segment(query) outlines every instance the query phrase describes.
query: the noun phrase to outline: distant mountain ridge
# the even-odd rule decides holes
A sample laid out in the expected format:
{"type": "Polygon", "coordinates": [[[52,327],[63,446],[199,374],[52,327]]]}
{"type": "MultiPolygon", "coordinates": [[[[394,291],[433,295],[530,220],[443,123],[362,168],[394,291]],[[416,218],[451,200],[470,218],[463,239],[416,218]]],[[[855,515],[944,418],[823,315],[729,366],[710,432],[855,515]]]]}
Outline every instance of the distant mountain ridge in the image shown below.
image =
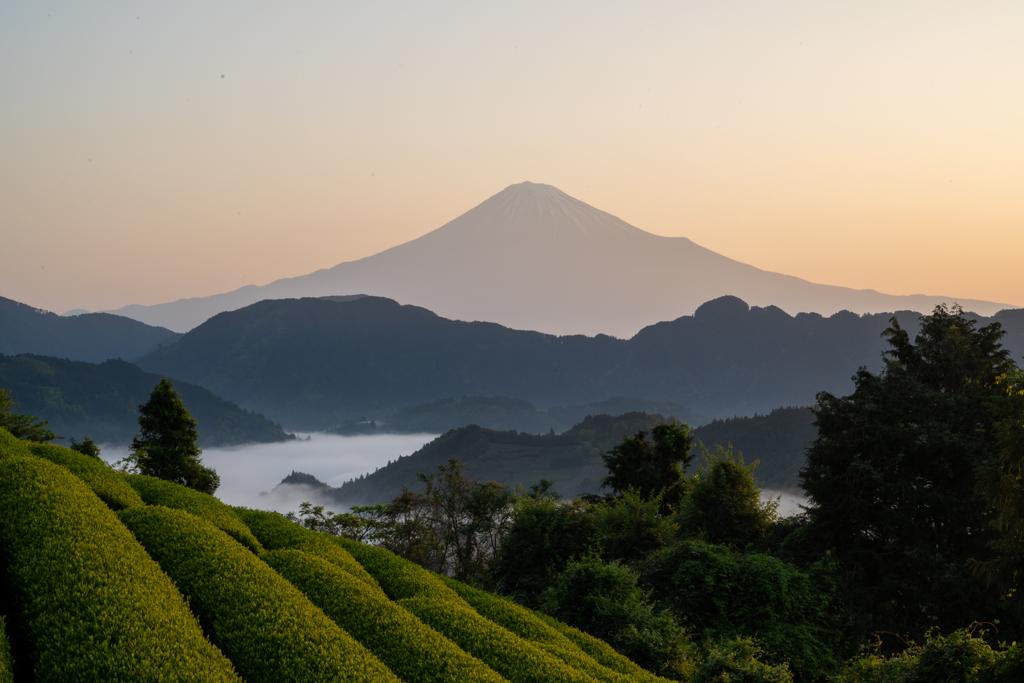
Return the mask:
{"type": "Polygon", "coordinates": [[[33,353],[91,362],[100,362],[113,358],[133,359],[148,353],[162,345],[169,345],[183,335],[162,327],[153,327],[127,317],[105,313],[89,313],[65,317],[12,300],[0,297],[0,354],[13,355],[24,353],[33,353]]]}
{"type": "MultiPolygon", "coordinates": [[[[89,437],[101,444],[127,445],[138,431],[138,406],[148,401],[151,392],[161,378],[125,361],[109,360],[99,364],[28,354],[13,356],[0,355],[0,387],[10,390],[20,405],[19,411],[50,421],[49,428],[64,439],[89,437]]],[[[249,412],[201,387],[172,379],[176,391],[198,423],[199,445],[203,447],[226,446],[255,442],[268,443],[289,440],[293,437],[262,415],[249,412]]]]}
{"type": "Polygon", "coordinates": [[[648,233],[547,185],[526,182],[511,186],[434,231],[374,255],[297,277],[281,279],[264,286],[247,286],[231,292],[149,306],[130,305],[113,312],[184,333],[218,313],[238,309],[265,299],[316,297],[363,292],[423,307],[450,319],[492,321],[507,327],[556,334],[610,334],[627,339],[647,325],[691,314],[700,304],[724,295],[734,295],[758,307],[774,305],[791,314],[813,311],[827,316],[844,309],[860,314],[897,310],[929,311],[938,303],[958,301],[966,308],[989,316],[1012,305],[943,296],[899,296],[813,283],[791,276],[761,270],[706,249],[683,237],[665,237],[648,233]]]}
{"type": "MultiPolygon", "coordinates": [[[[491,323],[470,323],[445,319],[425,309],[377,297],[366,297],[344,303],[310,299],[263,301],[240,310],[217,315],[176,342],[137,361],[146,370],[202,385],[246,408],[264,413],[298,431],[327,429],[353,419],[381,419],[401,408],[457,396],[500,396],[526,400],[542,410],[554,406],[586,405],[621,396],[678,404],[696,413],[718,418],[765,413],[781,405],[810,405],[820,390],[842,395],[852,390],[851,376],[863,365],[875,371],[881,367],[881,352],[889,347],[880,336],[894,314],[913,336],[920,316],[914,311],[859,316],[845,311],[826,318],[816,314],[789,315],[775,307],[749,307],[736,297],[724,297],[701,305],[694,314],[647,327],[628,341],[610,337],[556,336],[510,329],[491,323]]],[[[1024,350],[1024,310],[1014,309],[978,323],[1000,321],[1008,331],[1004,344],[1017,359],[1024,350]]]]}

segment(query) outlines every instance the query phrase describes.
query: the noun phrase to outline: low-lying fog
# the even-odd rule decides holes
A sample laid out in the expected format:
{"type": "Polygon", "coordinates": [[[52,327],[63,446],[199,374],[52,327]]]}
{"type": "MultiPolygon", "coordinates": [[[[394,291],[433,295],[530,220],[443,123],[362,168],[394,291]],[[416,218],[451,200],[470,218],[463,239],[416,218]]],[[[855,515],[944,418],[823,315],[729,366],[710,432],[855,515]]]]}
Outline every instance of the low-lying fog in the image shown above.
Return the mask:
{"type": "MultiPolygon", "coordinates": [[[[297,511],[300,503],[311,499],[307,488],[299,486],[284,486],[273,495],[266,495],[293,471],[308,473],[331,486],[339,486],[345,481],[373,471],[402,456],[411,454],[437,437],[431,434],[338,436],[316,433],[307,442],[305,434],[300,435],[302,440],[271,444],[252,444],[238,447],[203,449],[202,463],[217,470],[222,482],[215,495],[225,503],[282,512],[297,511]]],[[[790,492],[764,490],[761,498],[774,498],[780,495],[779,514],[785,516],[797,513],[804,499],[790,492]]],[[[128,455],[128,447],[102,446],[102,458],[112,464],[128,455]]]]}
{"type": "MultiPolygon", "coordinates": [[[[333,486],[340,486],[343,482],[375,470],[402,455],[409,455],[438,436],[430,434],[347,436],[312,434],[310,441],[301,440],[270,444],[252,444],[238,447],[204,449],[201,457],[204,465],[215,468],[222,482],[215,495],[226,504],[281,511],[297,511],[300,503],[310,498],[299,496],[294,500],[287,496],[260,496],[260,492],[269,492],[294,470],[310,474],[333,486]]],[[[102,446],[102,457],[111,464],[128,455],[128,447],[102,446]]]]}

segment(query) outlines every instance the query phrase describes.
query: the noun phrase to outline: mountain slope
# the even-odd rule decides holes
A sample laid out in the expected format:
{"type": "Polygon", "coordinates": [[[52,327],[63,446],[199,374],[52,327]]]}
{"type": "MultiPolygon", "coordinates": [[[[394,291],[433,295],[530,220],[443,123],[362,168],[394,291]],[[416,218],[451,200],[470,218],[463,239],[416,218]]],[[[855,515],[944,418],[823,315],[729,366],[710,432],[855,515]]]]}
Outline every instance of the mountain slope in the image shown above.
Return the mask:
{"type": "Polygon", "coordinates": [[[100,362],[112,358],[135,358],[178,339],[181,335],[163,327],[153,327],[127,317],[105,313],[96,313],[62,317],[0,296],[0,354],[14,355],[24,353],[33,353],[91,362],[100,362]]]}
{"type": "MultiPolygon", "coordinates": [[[[138,430],[138,406],[146,402],[161,376],[148,373],[129,363],[119,360],[111,360],[98,364],[27,354],[16,356],[0,356],[0,387],[10,390],[20,405],[19,411],[50,421],[49,428],[61,437],[81,439],[87,435],[99,444],[129,444],[138,430]]],[[[199,445],[204,447],[223,446],[255,442],[266,443],[282,441],[293,438],[263,416],[241,410],[238,406],[215,395],[207,389],[184,382],[174,381],[174,386],[198,424],[199,445]]]]}
{"type": "MultiPolygon", "coordinates": [[[[647,327],[630,340],[576,336],[562,337],[510,329],[491,323],[469,323],[445,319],[425,309],[368,296],[348,303],[311,299],[263,301],[240,310],[217,315],[175,343],[138,360],[143,369],[202,385],[246,408],[267,414],[297,430],[329,429],[349,419],[383,419],[398,409],[454,396],[502,396],[529,401],[539,408],[596,403],[619,395],[675,404],[710,417],[765,413],[781,405],[809,405],[820,390],[840,394],[852,389],[851,377],[861,365],[878,370],[885,344],[880,335],[892,314],[857,315],[845,312],[827,318],[814,314],[788,315],[776,307],[754,308],[731,296],[703,304],[693,315],[647,327]]],[[[1024,310],[1010,310],[996,316],[1014,330],[1004,341],[1017,355],[1024,350],[1024,310]]],[[[906,311],[897,315],[913,334],[918,314],[906,311]]]]}
{"type": "MultiPolygon", "coordinates": [[[[815,311],[826,316],[843,309],[859,313],[899,310],[929,311],[939,302],[953,303],[951,296],[892,296],[873,291],[822,285],[746,265],[699,246],[686,238],[655,236],[573,198],[551,186],[526,182],[511,186],[443,226],[419,238],[374,255],[298,277],[279,280],[264,286],[249,286],[224,294],[149,306],[126,306],[116,313],[184,332],[219,312],[234,310],[264,299],[310,297],[364,292],[422,306],[450,319],[494,321],[509,327],[559,334],[610,334],[627,338],[646,325],[692,313],[703,302],[725,295],[735,295],[756,306],[775,305],[790,313],[815,311]]],[[[966,308],[990,315],[1009,305],[959,299],[966,308]]]]}

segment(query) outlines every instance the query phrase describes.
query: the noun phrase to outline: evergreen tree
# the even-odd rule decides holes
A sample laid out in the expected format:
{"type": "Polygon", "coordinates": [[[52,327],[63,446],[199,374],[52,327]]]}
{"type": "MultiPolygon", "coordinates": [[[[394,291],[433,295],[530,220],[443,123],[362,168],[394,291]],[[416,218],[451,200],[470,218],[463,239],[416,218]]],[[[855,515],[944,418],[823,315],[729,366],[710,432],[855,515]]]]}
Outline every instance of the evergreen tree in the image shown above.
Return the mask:
{"type": "Polygon", "coordinates": [[[609,453],[601,456],[610,474],[602,480],[602,488],[611,488],[615,494],[621,494],[631,488],[645,498],[661,494],[661,501],[666,510],[677,505],[686,491],[685,469],[692,459],[691,448],[692,432],[687,424],[674,422],[655,425],[650,431],[650,440],[644,430],[639,430],[636,435],[627,437],[609,453]]]}
{"type": "Polygon", "coordinates": [[[922,320],[921,330],[913,343],[894,317],[886,333],[890,346],[882,373],[875,375],[862,368],[855,376],[855,393],[841,398],[821,392],[815,411],[819,437],[808,450],[807,463],[799,478],[811,501],[808,527],[802,531],[803,541],[832,552],[843,567],[862,624],[873,631],[887,631],[919,640],[931,626],[951,630],[973,621],[993,621],[1006,608],[971,570],[973,563],[989,559],[994,510],[977,491],[977,473],[992,463],[999,453],[992,400],[1006,391],[998,380],[1015,366],[999,342],[1003,332],[997,323],[977,329],[958,307],[940,306],[922,320]]]}
{"type": "Polygon", "coordinates": [[[167,378],[160,381],[154,389],[147,403],[139,407],[139,423],[142,431],[133,440],[129,460],[140,473],[179,483],[202,492],[212,494],[219,485],[219,478],[214,470],[203,466],[200,457],[202,451],[195,445],[198,438],[197,422],[191,415],[167,378]]]}
{"type": "Polygon", "coordinates": [[[45,427],[50,423],[30,415],[15,413],[13,409],[19,407],[9,390],[0,388],[0,427],[7,429],[15,438],[41,443],[49,442],[59,438],[50,430],[45,427]]]}

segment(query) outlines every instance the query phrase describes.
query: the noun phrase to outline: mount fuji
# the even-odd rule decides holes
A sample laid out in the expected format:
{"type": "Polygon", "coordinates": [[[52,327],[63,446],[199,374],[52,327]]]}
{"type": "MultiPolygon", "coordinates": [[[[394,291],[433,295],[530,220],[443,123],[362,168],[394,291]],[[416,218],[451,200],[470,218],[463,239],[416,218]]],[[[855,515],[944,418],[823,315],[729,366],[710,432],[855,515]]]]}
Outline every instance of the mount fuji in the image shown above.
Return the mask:
{"type": "MultiPolygon", "coordinates": [[[[220,312],[235,310],[261,300],[363,294],[381,296],[424,307],[446,318],[495,322],[509,327],[558,334],[608,334],[628,339],[644,326],[690,314],[703,302],[732,294],[755,306],[776,306],[789,313],[814,312],[827,316],[844,309],[858,314],[907,310],[930,312],[938,302],[954,303],[952,296],[901,296],[820,284],[756,268],[703,248],[686,238],[653,235],[571,197],[551,185],[523,182],[509,187],[432,232],[369,257],[261,286],[246,286],[228,293],[149,306],[132,305],[110,312],[184,333],[220,312]]],[[[965,309],[986,316],[1013,305],[955,298],[965,309]]]]}

